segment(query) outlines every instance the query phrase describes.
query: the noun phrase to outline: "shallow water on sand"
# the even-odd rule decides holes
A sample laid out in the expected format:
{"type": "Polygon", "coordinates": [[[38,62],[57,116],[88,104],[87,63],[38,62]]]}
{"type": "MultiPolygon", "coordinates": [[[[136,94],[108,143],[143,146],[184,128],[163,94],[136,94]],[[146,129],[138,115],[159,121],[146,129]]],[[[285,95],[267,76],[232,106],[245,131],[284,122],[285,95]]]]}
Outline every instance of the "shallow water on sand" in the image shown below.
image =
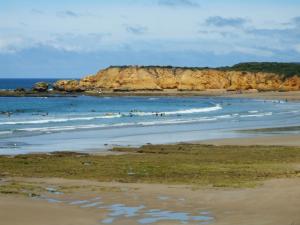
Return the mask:
{"type": "Polygon", "coordinates": [[[68,97],[52,98],[12,98],[0,97],[0,154],[15,154],[35,152],[64,151],[68,150],[77,151],[92,151],[102,149],[117,145],[131,145],[136,146],[148,143],[155,144],[202,140],[219,138],[236,137],[256,134],[246,134],[234,132],[235,130],[265,127],[287,126],[300,124],[300,104],[295,102],[275,101],[269,101],[249,99],[211,98],[199,97],[92,97],[83,96],[75,98],[68,97]]]}
{"type": "Polygon", "coordinates": [[[116,221],[121,221],[126,218],[130,219],[135,224],[155,224],[162,221],[169,221],[178,222],[182,224],[210,224],[214,221],[214,217],[211,212],[205,211],[198,211],[197,214],[189,212],[181,210],[181,211],[161,209],[154,209],[150,208],[143,204],[135,205],[130,205],[118,203],[111,204],[101,201],[101,197],[90,198],[88,199],[74,200],[66,199],[63,194],[57,197],[50,197],[46,195],[38,196],[33,197],[34,200],[39,200],[46,201],[53,204],[61,204],[65,207],[71,206],[75,206],[80,208],[84,210],[92,209],[97,210],[102,213],[105,212],[105,218],[99,220],[99,224],[112,224],[116,221]]]}

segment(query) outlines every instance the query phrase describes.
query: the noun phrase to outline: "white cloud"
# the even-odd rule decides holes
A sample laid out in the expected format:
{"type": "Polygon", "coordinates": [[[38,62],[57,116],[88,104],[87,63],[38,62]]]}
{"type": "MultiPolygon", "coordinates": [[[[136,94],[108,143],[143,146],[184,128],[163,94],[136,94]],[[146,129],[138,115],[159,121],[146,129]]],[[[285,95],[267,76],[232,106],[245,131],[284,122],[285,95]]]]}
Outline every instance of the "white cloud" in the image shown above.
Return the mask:
{"type": "Polygon", "coordinates": [[[172,7],[178,7],[182,6],[189,7],[200,7],[199,3],[197,1],[193,0],[158,0],[158,4],[161,5],[172,7]]]}
{"type": "Polygon", "coordinates": [[[24,49],[33,47],[35,44],[32,40],[23,38],[21,37],[14,37],[10,36],[8,37],[0,37],[0,53],[9,53],[7,54],[15,53],[24,49]]]}
{"type": "Polygon", "coordinates": [[[298,44],[297,44],[294,46],[296,51],[299,53],[300,53],[300,43],[298,44]]]}

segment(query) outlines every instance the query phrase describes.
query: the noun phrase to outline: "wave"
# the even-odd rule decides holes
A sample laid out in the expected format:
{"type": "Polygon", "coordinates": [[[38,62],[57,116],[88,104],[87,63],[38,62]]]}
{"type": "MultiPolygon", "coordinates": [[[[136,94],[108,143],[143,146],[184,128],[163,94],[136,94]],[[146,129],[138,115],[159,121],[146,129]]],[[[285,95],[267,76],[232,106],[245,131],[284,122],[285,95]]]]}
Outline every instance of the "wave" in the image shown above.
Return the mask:
{"type": "Polygon", "coordinates": [[[149,116],[158,114],[167,115],[176,115],[187,114],[191,114],[207,112],[215,111],[220,110],[222,109],[221,105],[218,104],[212,107],[199,108],[195,108],[183,110],[174,111],[156,112],[134,112],[130,113],[131,115],[140,116],[149,116]]]}
{"type": "Polygon", "coordinates": [[[12,134],[14,132],[10,131],[0,131],[0,135],[12,134]]]}
{"type": "Polygon", "coordinates": [[[98,116],[81,117],[59,118],[54,118],[37,120],[21,121],[16,121],[0,122],[0,125],[16,125],[37,124],[58,123],[60,123],[72,121],[88,121],[98,119],[111,119],[123,117],[140,116],[154,116],[159,114],[160,115],[173,115],[190,114],[207,112],[216,111],[222,109],[221,105],[216,105],[212,107],[200,108],[195,108],[184,110],[175,111],[157,112],[142,112],[136,111],[138,112],[122,113],[114,113],[98,116]]]}
{"type": "Polygon", "coordinates": [[[271,116],[274,114],[271,112],[266,112],[268,113],[264,113],[252,114],[244,115],[240,115],[241,118],[254,117],[262,117],[267,116],[271,116]]]}
{"type": "Polygon", "coordinates": [[[22,128],[14,130],[14,132],[42,132],[47,133],[63,131],[77,130],[84,129],[89,129],[110,128],[122,127],[143,126],[151,126],[160,125],[181,124],[186,124],[190,123],[212,121],[217,120],[217,118],[211,117],[212,118],[206,117],[202,117],[204,118],[193,119],[183,120],[185,119],[180,120],[180,119],[169,120],[157,121],[135,122],[131,123],[121,123],[111,124],[91,125],[84,125],[64,126],[47,127],[31,128],[22,128]]]}
{"type": "Polygon", "coordinates": [[[222,109],[222,108],[219,104],[217,105],[212,107],[200,108],[196,108],[192,109],[184,110],[169,112],[165,112],[166,115],[183,114],[188,114],[199,113],[206,112],[217,111],[222,109]]]}
{"type": "Polygon", "coordinates": [[[73,121],[87,121],[97,119],[108,119],[115,118],[119,118],[123,115],[117,114],[112,114],[110,115],[97,116],[89,117],[83,117],[65,118],[61,118],[45,119],[41,120],[23,121],[14,121],[4,122],[0,123],[0,125],[10,125],[35,124],[40,124],[55,123],[73,121]]]}
{"type": "Polygon", "coordinates": [[[146,126],[156,126],[167,125],[186,124],[206,122],[235,118],[239,117],[241,118],[270,116],[274,114],[271,112],[265,112],[267,113],[251,114],[244,115],[234,114],[228,114],[216,116],[208,117],[204,117],[185,119],[173,119],[165,120],[147,121],[122,123],[108,124],[99,124],[77,125],[64,126],[42,127],[33,127],[16,129],[13,131],[17,133],[20,132],[38,132],[47,133],[67,131],[75,130],[88,129],[99,129],[123,127],[146,126]]]}

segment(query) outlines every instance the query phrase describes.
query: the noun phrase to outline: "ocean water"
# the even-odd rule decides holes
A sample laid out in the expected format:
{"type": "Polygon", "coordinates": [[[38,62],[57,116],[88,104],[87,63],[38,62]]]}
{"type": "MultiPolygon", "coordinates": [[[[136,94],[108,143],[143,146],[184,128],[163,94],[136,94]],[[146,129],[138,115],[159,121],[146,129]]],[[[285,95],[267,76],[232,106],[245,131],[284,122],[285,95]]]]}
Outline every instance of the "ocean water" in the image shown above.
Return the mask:
{"type": "Polygon", "coordinates": [[[16,79],[4,78],[0,78],[0,90],[10,90],[18,88],[23,88],[28,89],[32,88],[35,83],[40,82],[46,82],[50,84],[51,84],[57,81],[59,79],[53,79],[45,78],[47,79],[42,78],[26,79],[16,79]]]}
{"type": "Polygon", "coordinates": [[[16,154],[32,152],[67,151],[102,151],[112,146],[136,146],[149,143],[155,144],[202,140],[209,139],[246,136],[251,134],[240,133],[235,130],[244,129],[296,125],[300,123],[300,104],[295,102],[257,100],[253,99],[240,99],[201,97],[96,97],[81,96],[77,97],[65,97],[37,98],[25,97],[21,98],[7,97],[0,97],[0,154],[16,154]]]}

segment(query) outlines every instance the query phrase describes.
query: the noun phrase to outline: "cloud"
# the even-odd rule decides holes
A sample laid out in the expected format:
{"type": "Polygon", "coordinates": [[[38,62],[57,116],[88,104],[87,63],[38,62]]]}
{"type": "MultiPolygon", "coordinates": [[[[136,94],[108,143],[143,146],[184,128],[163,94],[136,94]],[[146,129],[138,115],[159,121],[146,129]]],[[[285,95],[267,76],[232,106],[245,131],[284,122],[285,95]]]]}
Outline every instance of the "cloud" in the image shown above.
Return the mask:
{"type": "Polygon", "coordinates": [[[81,52],[82,53],[100,51],[98,50],[109,48],[111,47],[111,43],[109,42],[111,35],[110,33],[89,33],[85,34],[67,33],[63,33],[53,34],[43,39],[34,39],[23,35],[19,33],[15,34],[2,36],[0,34],[0,54],[17,54],[22,51],[26,49],[37,48],[40,46],[44,46],[62,51],[77,53],[81,52]]]}
{"type": "Polygon", "coordinates": [[[26,38],[18,36],[13,36],[7,35],[9,36],[0,37],[0,54],[10,54],[18,52],[24,49],[33,47],[35,45],[34,41],[28,38],[26,38]]]}
{"type": "Polygon", "coordinates": [[[41,10],[37,9],[31,9],[31,13],[37,14],[41,14],[40,15],[45,13],[41,10]]]}
{"type": "Polygon", "coordinates": [[[137,35],[141,35],[147,32],[148,28],[144,26],[136,25],[134,26],[126,25],[126,31],[129,33],[137,35]]]}
{"type": "Polygon", "coordinates": [[[299,54],[300,52],[300,44],[296,44],[295,47],[295,52],[296,50],[299,54]]]}
{"type": "Polygon", "coordinates": [[[57,16],[62,17],[68,18],[67,17],[71,18],[75,18],[80,17],[80,14],[77,13],[73,11],[69,10],[64,10],[66,11],[61,11],[57,12],[57,16]]]}
{"type": "Polygon", "coordinates": [[[108,44],[106,41],[108,36],[109,37],[112,35],[109,33],[93,33],[81,34],[69,33],[65,33],[63,34],[56,34],[50,39],[47,40],[43,42],[43,45],[51,47],[60,50],[71,52],[92,52],[97,51],[106,47],[108,44]]]}
{"type": "Polygon", "coordinates": [[[197,7],[201,6],[195,1],[191,0],[159,0],[158,3],[160,5],[162,5],[172,7],[186,6],[187,7],[197,7]]]}
{"type": "Polygon", "coordinates": [[[218,16],[214,16],[206,19],[205,24],[209,26],[224,27],[240,27],[244,26],[247,22],[247,20],[243,18],[238,17],[234,18],[227,18],[218,16]]]}
{"type": "Polygon", "coordinates": [[[295,25],[300,27],[300,15],[299,17],[295,17],[292,19],[292,23],[295,25]]]}
{"type": "Polygon", "coordinates": [[[136,51],[131,49],[124,51],[113,51],[109,49],[105,51],[99,51],[91,53],[83,53],[73,54],[75,53],[60,50],[41,45],[37,47],[23,50],[18,54],[0,55],[0,77],[16,77],[17,74],[20,77],[55,77],[69,78],[81,77],[87,74],[96,73],[99,69],[107,67],[111,65],[162,65],[185,66],[226,66],[245,61],[296,61],[300,58],[300,53],[292,52],[277,52],[272,56],[259,56],[235,51],[225,54],[216,54],[210,51],[202,51],[200,52],[191,50],[161,51],[155,49],[151,49],[147,51],[136,51]]]}

